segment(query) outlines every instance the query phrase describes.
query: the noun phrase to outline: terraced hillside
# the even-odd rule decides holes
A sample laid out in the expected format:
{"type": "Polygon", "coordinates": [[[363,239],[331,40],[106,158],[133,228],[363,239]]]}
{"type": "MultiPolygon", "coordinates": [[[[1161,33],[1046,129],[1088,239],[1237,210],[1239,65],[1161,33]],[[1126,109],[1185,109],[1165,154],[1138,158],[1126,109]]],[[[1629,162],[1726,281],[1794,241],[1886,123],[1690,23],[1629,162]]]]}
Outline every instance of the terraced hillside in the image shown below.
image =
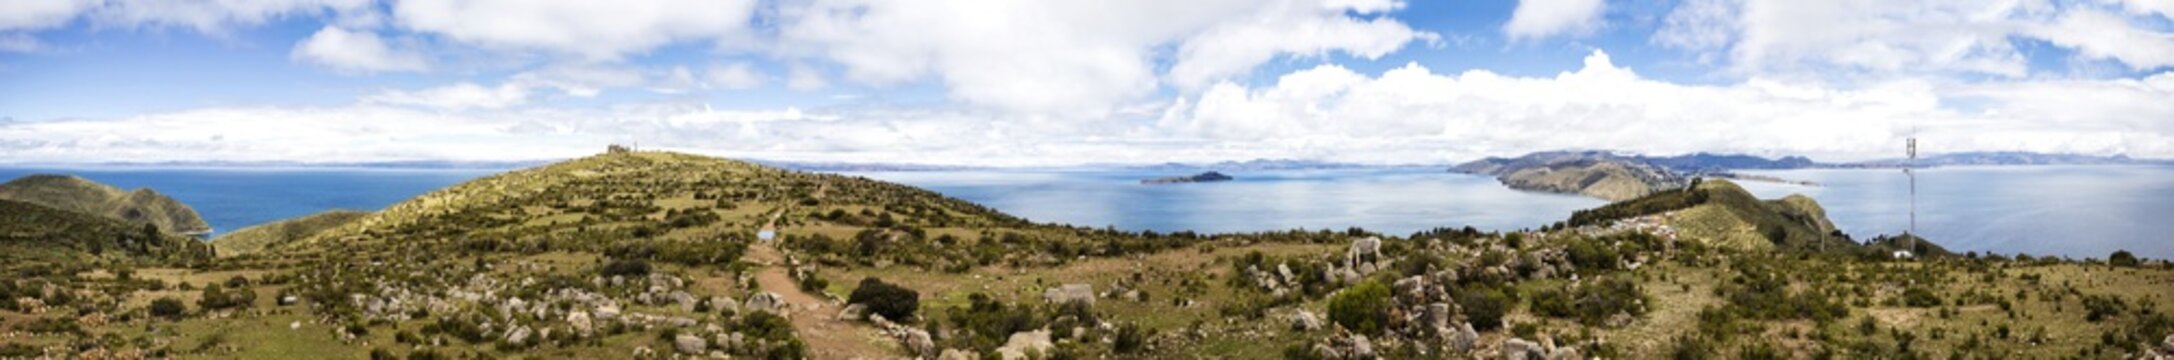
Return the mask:
{"type": "Polygon", "coordinates": [[[26,202],[64,210],[109,217],[137,224],[150,224],[165,232],[186,235],[208,233],[213,229],[190,207],[150,189],[124,190],[78,177],[63,175],[39,174],[21,177],[0,185],[0,198],[26,202]]]}

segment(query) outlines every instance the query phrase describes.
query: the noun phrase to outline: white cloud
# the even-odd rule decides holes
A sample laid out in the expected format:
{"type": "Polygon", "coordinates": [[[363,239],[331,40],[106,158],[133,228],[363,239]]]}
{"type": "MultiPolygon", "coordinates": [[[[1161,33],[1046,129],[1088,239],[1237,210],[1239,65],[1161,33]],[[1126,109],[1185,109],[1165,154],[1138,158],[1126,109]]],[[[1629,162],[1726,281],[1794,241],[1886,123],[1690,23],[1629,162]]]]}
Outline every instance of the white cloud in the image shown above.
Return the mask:
{"type": "Polygon", "coordinates": [[[451,85],[414,91],[390,90],[363,98],[363,103],[376,104],[416,106],[441,109],[458,110],[463,109],[498,109],[521,104],[527,101],[531,89],[523,84],[510,82],[493,87],[487,87],[471,83],[463,82],[451,85]]]}
{"type": "Polygon", "coordinates": [[[777,52],[796,57],[822,59],[841,65],[844,79],[880,86],[929,79],[943,83],[952,98],[967,104],[1019,112],[1098,114],[1152,92],[1159,86],[1155,65],[1161,47],[1175,45],[1180,51],[1172,59],[1172,80],[1181,84],[1204,84],[1226,77],[1241,75],[1276,56],[1292,54],[1310,55],[1338,51],[1374,58],[1424,35],[1391,18],[1355,19],[1351,13],[1382,13],[1401,6],[1394,1],[1253,0],[1046,2],[811,0],[786,2],[778,6],[779,30],[777,52]]]}
{"type": "Polygon", "coordinates": [[[45,29],[62,25],[98,4],[100,0],[42,0],[40,1],[11,1],[0,3],[0,31],[33,30],[45,29]]]}
{"type": "Polygon", "coordinates": [[[1652,39],[1657,44],[1694,51],[1707,58],[1724,54],[1741,73],[1805,72],[1820,73],[1835,69],[1858,70],[1879,74],[1965,73],[2018,77],[2030,75],[2027,58],[2013,43],[2018,39],[2044,40],[2081,53],[2085,58],[2117,61],[2139,71],[2167,65],[2171,56],[2164,49],[2174,46],[2174,34],[2141,23],[2166,20],[2167,2],[2160,0],[2102,0],[2097,2],[2046,0],[1850,0],[1826,1],[1754,0],[1692,0],[1673,9],[1652,39]],[[2125,10],[2126,18],[2107,11],[2115,5],[2125,10]]]}
{"type": "Polygon", "coordinates": [[[1542,38],[1558,35],[1581,35],[1589,33],[1601,27],[1601,16],[1605,10],[1605,3],[1601,0],[1519,0],[1510,20],[1503,25],[1503,32],[1513,39],[1525,39],[1542,38]]]}
{"type": "Polygon", "coordinates": [[[204,33],[219,33],[234,25],[259,25],[275,19],[291,16],[334,15],[369,11],[374,0],[262,0],[240,1],[137,1],[107,0],[97,9],[90,12],[90,17],[104,24],[126,26],[171,26],[188,28],[204,33]]]}
{"type": "Polygon", "coordinates": [[[367,31],[351,31],[334,26],[326,26],[318,32],[297,44],[290,54],[291,58],[315,63],[343,71],[366,73],[392,71],[421,71],[427,69],[427,62],[420,53],[393,48],[375,34],[367,31]]]}
{"type": "Polygon", "coordinates": [[[1561,148],[1601,148],[1656,153],[1720,151],[1822,155],[1831,158],[1884,157],[1912,127],[1923,129],[1920,137],[1941,151],[2024,150],[2174,156],[2174,124],[2160,120],[2174,115],[2174,74],[2160,75],[2160,84],[2128,80],[2047,82],[1999,82],[1983,85],[1944,85],[1920,81],[1883,82],[1859,88],[1839,88],[1757,79],[1729,85],[1685,85],[1646,79],[1595,52],[1582,69],[1548,78],[1509,77],[1482,70],[1440,75],[1413,64],[1371,78],[1331,65],[1295,72],[1262,89],[1222,84],[1172,109],[1157,124],[1156,129],[1214,144],[1259,144],[1258,153],[1360,160],[1372,159],[1443,160],[1561,148]],[[1987,102],[1983,111],[1954,109],[1946,99],[1967,97],[1987,102]],[[1246,139],[1277,139],[1266,144],[1250,143],[1246,139]]]}
{"type": "Polygon", "coordinates": [[[716,41],[739,40],[745,35],[758,2],[751,0],[641,0],[619,1],[557,0],[495,0],[449,1],[405,0],[393,4],[393,17],[400,27],[414,31],[437,34],[457,41],[501,49],[536,50],[575,55],[591,60],[615,60],[629,54],[643,52],[675,41],[704,40],[716,41]]]}
{"type": "Polygon", "coordinates": [[[757,72],[750,64],[743,62],[733,62],[713,66],[703,72],[703,80],[706,85],[727,89],[742,90],[758,87],[765,83],[765,76],[757,72]]]}
{"type": "Polygon", "coordinates": [[[799,63],[794,63],[788,66],[788,72],[785,86],[789,89],[799,91],[809,91],[818,90],[828,87],[828,82],[819,71],[805,64],[799,63]]]}
{"type": "Polygon", "coordinates": [[[1826,161],[1886,157],[1914,127],[1928,151],[2018,150],[2174,157],[2174,101],[2174,71],[2141,79],[2040,81],[2024,80],[1963,84],[1900,80],[1843,88],[1756,78],[1732,84],[1690,85],[1648,79],[1596,51],[1578,69],[1547,77],[1513,77],[1482,70],[1443,74],[1412,64],[1376,75],[1328,64],[1285,74],[1272,84],[1251,87],[1224,82],[1173,102],[1159,117],[1134,121],[1039,121],[1035,115],[965,108],[758,109],[713,111],[696,102],[582,108],[519,106],[534,88],[464,84],[410,92],[390,92],[354,106],[315,108],[217,108],[119,118],[0,123],[0,148],[17,161],[305,160],[331,162],[433,159],[504,160],[576,156],[595,152],[605,143],[638,141],[647,147],[766,159],[872,162],[933,162],[998,166],[1280,158],[1303,158],[1373,163],[1431,163],[1570,147],[1661,153],[1713,151],[1812,155],[1826,161]]]}

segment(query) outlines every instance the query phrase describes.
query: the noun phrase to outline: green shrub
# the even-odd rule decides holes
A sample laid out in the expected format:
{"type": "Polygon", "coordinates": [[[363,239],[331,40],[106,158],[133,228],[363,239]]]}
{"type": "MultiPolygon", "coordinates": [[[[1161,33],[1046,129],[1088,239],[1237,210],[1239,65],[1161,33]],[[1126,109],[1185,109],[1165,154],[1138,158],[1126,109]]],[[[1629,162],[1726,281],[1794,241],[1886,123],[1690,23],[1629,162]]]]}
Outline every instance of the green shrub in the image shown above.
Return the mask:
{"type": "Polygon", "coordinates": [[[1116,353],[1123,354],[1129,354],[1136,353],[1143,348],[1148,337],[1148,334],[1138,326],[1133,324],[1126,324],[1119,327],[1113,348],[1116,353]]]}
{"type": "Polygon", "coordinates": [[[172,319],[178,319],[184,314],[185,310],[184,304],[180,300],[169,297],[161,297],[151,302],[149,309],[151,315],[161,317],[172,319]]]}
{"type": "Polygon", "coordinates": [[[1619,264],[1619,254],[1612,246],[1604,242],[1580,237],[1575,237],[1569,240],[1566,248],[1568,256],[1572,263],[1580,269],[1614,269],[1619,264]]]}
{"type": "Polygon", "coordinates": [[[625,260],[615,260],[607,264],[599,271],[600,275],[607,277],[616,276],[634,277],[647,276],[652,270],[651,266],[645,261],[634,259],[627,259],[625,260]]]}
{"type": "Polygon", "coordinates": [[[1939,306],[1944,302],[1938,296],[1928,289],[1921,287],[1912,287],[1905,290],[1902,295],[1904,304],[1913,307],[1932,307],[1939,306]]]}
{"type": "Polygon", "coordinates": [[[886,318],[901,321],[912,318],[918,309],[918,292],[906,288],[883,282],[879,278],[869,277],[863,279],[855,290],[850,294],[849,303],[866,305],[871,313],[882,315],[886,318]]]}
{"type": "Polygon", "coordinates": [[[1455,299],[1474,328],[1483,331],[1497,329],[1502,326],[1502,318],[1510,309],[1513,300],[1500,289],[1492,287],[1477,287],[1460,291],[1455,299]]]}
{"type": "Polygon", "coordinates": [[[1616,314],[1641,315],[1645,313],[1644,295],[1632,281],[1611,277],[1580,286],[1544,290],[1531,297],[1531,308],[1536,313],[1547,316],[1563,318],[1573,318],[1588,326],[1600,326],[1616,314]]]}
{"type": "Polygon", "coordinates": [[[1347,329],[1357,333],[1372,335],[1379,334],[1389,321],[1389,311],[1391,307],[1391,293],[1388,287],[1375,280],[1369,279],[1335,294],[1328,300],[1328,317],[1333,321],[1347,329]]]}
{"type": "Polygon", "coordinates": [[[2125,250],[2114,251],[2109,257],[2108,262],[2111,266],[2133,267],[2139,266],[2141,262],[2135,255],[2125,250]]]}

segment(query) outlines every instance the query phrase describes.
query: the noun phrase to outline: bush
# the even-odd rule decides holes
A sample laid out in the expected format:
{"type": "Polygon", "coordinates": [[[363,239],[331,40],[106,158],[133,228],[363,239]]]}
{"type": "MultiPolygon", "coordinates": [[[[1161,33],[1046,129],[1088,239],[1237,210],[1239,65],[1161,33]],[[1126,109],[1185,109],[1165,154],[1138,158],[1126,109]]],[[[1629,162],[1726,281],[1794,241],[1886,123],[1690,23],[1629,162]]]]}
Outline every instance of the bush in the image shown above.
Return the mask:
{"type": "Polygon", "coordinates": [[[1499,289],[1491,287],[1480,287],[1460,291],[1458,296],[1454,297],[1470,322],[1476,330],[1484,331],[1498,329],[1502,326],[1502,318],[1512,304],[1512,299],[1499,289]]]}
{"type": "Polygon", "coordinates": [[[630,259],[628,260],[615,260],[607,264],[599,271],[600,275],[607,277],[614,276],[639,277],[649,275],[652,269],[650,265],[646,261],[630,259]]]}
{"type": "Polygon", "coordinates": [[[1904,303],[1908,306],[1913,307],[1932,307],[1939,306],[1944,302],[1940,298],[1929,290],[1922,287],[1914,287],[1906,289],[1902,295],[1904,303]]]}
{"type": "Polygon", "coordinates": [[[226,290],[222,283],[211,283],[202,288],[202,292],[198,307],[208,310],[226,309],[240,307],[248,307],[255,299],[255,293],[247,288],[238,288],[231,291],[226,290]]]}
{"type": "Polygon", "coordinates": [[[1130,354],[1135,353],[1142,349],[1148,337],[1144,330],[1133,324],[1127,324],[1119,327],[1113,347],[1115,352],[1121,354],[1130,354]]]}
{"type": "Polygon", "coordinates": [[[1580,269],[1614,269],[1618,264],[1619,254],[1613,247],[1603,242],[1580,237],[1571,239],[1566,247],[1569,259],[1580,269]]]}
{"type": "Polygon", "coordinates": [[[858,287],[849,295],[849,303],[866,305],[871,313],[882,315],[886,318],[902,321],[911,318],[918,309],[918,295],[916,291],[884,282],[874,277],[863,278],[858,287]]]}
{"type": "Polygon", "coordinates": [[[1379,334],[1389,321],[1389,311],[1392,306],[1388,287],[1375,280],[1369,279],[1337,293],[1330,298],[1328,304],[1328,315],[1331,320],[1353,332],[1370,335],[1379,334]]]}
{"type": "Polygon", "coordinates": [[[1646,312],[1642,293],[1633,282],[1611,277],[1580,286],[1563,289],[1550,289],[1541,291],[1531,299],[1531,307],[1534,312],[1543,315],[1562,318],[1573,318],[1588,326],[1600,326],[1616,314],[1641,315],[1646,312]]]}
{"type": "Polygon", "coordinates": [[[2109,257],[2108,262],[2112,266],[2131,267],[2135,267],[2140,265],[2141,261],[2133,254],[2125,250],[2114,251],[2109,257]]]}
{"type": "Polygon", "coordinates": [[[172,319],[178,319],[185,313],[185,307],[181,301],[170,297],[162,297],[153,301],[150,305],[149,310],[151,315],[161,317],[172,319]]]}

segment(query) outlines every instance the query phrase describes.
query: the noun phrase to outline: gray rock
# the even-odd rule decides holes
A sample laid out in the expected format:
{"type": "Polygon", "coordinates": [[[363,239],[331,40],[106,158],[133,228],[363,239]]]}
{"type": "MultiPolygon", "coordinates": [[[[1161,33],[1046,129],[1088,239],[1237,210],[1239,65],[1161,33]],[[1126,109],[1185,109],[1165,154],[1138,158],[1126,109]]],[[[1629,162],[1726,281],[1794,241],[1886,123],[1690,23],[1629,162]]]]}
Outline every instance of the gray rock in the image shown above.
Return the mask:
{"type": "Polygon", "coordinates": [[[1027,359],[1029,353],[1038,354],[1046,354],[1054,347],[1050,332],[1046,330],[1036,330],[1015,333],[1011,335],[1005,345],[997,349],[1002,359],[1009,360],[1027,359]]]}
{"type": "Polygon", "coordinates": [[[1293,330],[1302,331],[1312,331],[1320,329],[1324,326],[1323,322],[1312,312],[1305,310],[1300,310],[1292,316],[1292,326],[1293,330]]]}
{"type": "Polygon", "coordinates": [[[950,349],[944,349],[936,359],[939,360],[976,360],[980,358],[980,355],[970,350],[950,349]]]}
{"type": "Polygon", "coordinates": [[[1354,334],[1351,336],[1352,346],[1350,357],[1358,359],[1371,359],[1377,357],[1371,341],[1369,338],[1363,335],[1354,334]]]}
{"type": "Polygon", "coordinates": [[[1431,329],[1447,327],[1450,319],[1452,317],[1449,304],[1445,303],[1434,303],[1428,305],[1423,316],[1424,325],[1431,329]]]}
{"type": "Polygon", "coordinates": [[[1044,291],[1045,300],[1051,303],[1060,304],[1078,301],[1093,305],[1095,298],[1095,294],[1091,285],[1083,283],[1073,283],[1047,289],[1044,291]]]}
{"type": "Polygon", "coordinates": [[[746,307],[751,311],[769,312],[782,315],[785,302],[780,295],[770,292],[763,292],[750,296],[746,303],[746,307]]]}
{"type": "Polygon", "coordinates": [[[1513,338],[1504,341],[1500,350],[1501,356],[1505,359],[1516,360],[1549,360],[1548,353],[1546,349],[1540,344],[1529,341],[1519,338],[1513,338]]]}
{"type": "Polygon", "coordinates": [[[867,306],[864,304],[849,304],[839,313],[839,318],[850,321],[857,321],[865,319],[867,310],[867,306]]]}
{"type": "Polygon", "coordinates": [[[930,334],[925,331],[920,329],[907,328],[899,334],[901,345],[914,355],[924,358],[932,357],[938,355],[934,342],[930,334]]]}
{"type": "Polygon", "coordinates": [[[505,339],[507,344],[518,346],[524,346],[532,335],[532,330],[528,327],[524,326],[516,326],[508,333],[505,339]]]}
{"type": "Polygon", "coordinates": [[[1470,323],[1461,323],[1459,327],[1447,336],[1447,344],[1449,349],[1459,352],[1468,352],[1474,349],[1479,339],[1479,335],[1471,325],[1470,323]]]}
{"type": "Polygon", "coordinates": [[[616,306],[604,306],[598,307],[593,314],[596,319],[599,320],[609,321],[619,317],[621,310],[616,306]]]}
{"type": "Polygon", "coordinates": [[[699,337],[692,335],[687,335],[683,334],[678,336],[674,340],[675,350],[683,354],[694,355],[704,354],[707,350],[707,343],[699,337]]]}
{"type": "Polygon", "coordinates": [[[574,310],[569,313],[566,320],[576,333],[583,337],[592,336],[594,333],[594,323],[587,312],[578,310],[574,310]]]}

